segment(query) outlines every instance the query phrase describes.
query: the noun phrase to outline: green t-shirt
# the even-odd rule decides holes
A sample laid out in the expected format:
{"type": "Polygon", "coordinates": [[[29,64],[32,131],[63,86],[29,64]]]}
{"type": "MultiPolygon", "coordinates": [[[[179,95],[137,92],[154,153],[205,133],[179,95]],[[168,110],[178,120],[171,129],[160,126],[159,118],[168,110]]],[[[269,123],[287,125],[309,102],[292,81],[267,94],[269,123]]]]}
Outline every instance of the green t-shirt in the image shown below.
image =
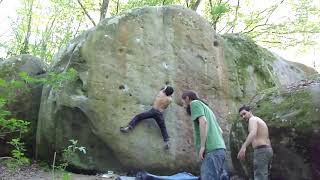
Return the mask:
{"type": "Polygon", "coordinates": [[[193,121],[194,127],[195,145],[198,152],[200,149],[201,143],[200,134],[200,130],[198,118],[202,116],[205,116],[207,123],[208,128],[206,141],[205,148],[206,153],[210,152],[216,149],[220,149],[221,148],[226,149],[226,147],[223,139],[221,130],[219,125],[214,114],[210,108],[202,102],[198,100],[193,100],[191,103],[191,118],[193,121]]]}

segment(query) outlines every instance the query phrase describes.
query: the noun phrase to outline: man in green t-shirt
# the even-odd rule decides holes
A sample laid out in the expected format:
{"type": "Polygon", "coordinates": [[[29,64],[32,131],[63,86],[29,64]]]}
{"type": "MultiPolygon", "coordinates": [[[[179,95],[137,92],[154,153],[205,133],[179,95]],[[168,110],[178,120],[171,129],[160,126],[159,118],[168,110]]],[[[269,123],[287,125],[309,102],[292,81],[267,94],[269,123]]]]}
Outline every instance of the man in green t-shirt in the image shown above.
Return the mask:
{"type": "Polygon", "coordinates": [[[218,123],[214,114],[207,104],[198,98],[197,94],[193,91],[187,90],[182,95],[182,99],[184,103],[187,107],[186,109],[188,114],[190,115],[193,122],[194,128],[195,145],[199,156],[199,158],[202,162],[201,167],[201,180],[219,180],[222,172],[226,154],[225,151],[226,147],[222,135],[222,131],[218,123]]]}

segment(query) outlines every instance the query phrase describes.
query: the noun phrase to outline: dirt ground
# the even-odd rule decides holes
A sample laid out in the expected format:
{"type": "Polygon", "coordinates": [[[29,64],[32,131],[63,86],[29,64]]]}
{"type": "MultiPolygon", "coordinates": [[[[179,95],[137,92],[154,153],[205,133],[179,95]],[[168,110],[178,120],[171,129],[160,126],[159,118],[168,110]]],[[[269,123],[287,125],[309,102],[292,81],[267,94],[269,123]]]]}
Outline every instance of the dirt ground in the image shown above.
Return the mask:
{"type": "MultiPolygon", "coordinates": [[[[38,166],[34,164],[33,165],[26,167],[16,171],[11,171],[5,167],[1,165],[0,166],[0,180],[53,180],[53,176],[52,172],[47,172],[43,170],[38,166]]],[[[71,175],[71,179],[74,180],[113,180],[117,178],[116,174],[114,177],[110,178],[102,177],[102,174],[94,175],[83,175],[70,173],[71,175]]],[[[58,180],[62,180],[63,175],[61,172],[55,174],[54,179],[58,180]]]]}

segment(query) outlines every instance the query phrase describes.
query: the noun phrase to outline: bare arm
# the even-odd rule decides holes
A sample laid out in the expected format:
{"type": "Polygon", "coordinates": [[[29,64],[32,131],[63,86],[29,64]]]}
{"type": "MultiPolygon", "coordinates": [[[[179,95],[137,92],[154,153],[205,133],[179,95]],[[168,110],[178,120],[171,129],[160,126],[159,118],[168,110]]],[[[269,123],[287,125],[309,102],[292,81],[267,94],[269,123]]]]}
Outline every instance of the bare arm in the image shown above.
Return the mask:
{"type": "Polygon", "coordinates": [[[249,121],[249,133],[239,152],[237,157],[239,158],[237,159],[244,159],[245,157],[246,148],[251,142],[252,144],[253,139],[256,137],[257,133],[258,124],[257,123],[257,119],[253,118],[252,117],[249,121]]]}
{"type": "Polygon", "coordinates": [[[253,140],[256,136],[257,134],[257,130],[258,126],[257,119],[253,118],[252,117],[249,121],[249,133],[245,141],[242,146],[246,147],[250,144],[251,144],[253,140]]]}
{"type": "Polygon", "coordinates": [[[200,132],[201,148],[205,148],[206,141],[208,128],[207,127],[207,121],[205,117],[206,116],[203,116],[199,117],[199,119],[200,132]]]}
{"type": "Polygon", "coordinates": [[[205,147],[207,136],[207,121],[205,117],[206,116],[202,116],[198,118],[200,131],[200,136],[201,146],[199,152],[199,159],[202,160],[204,159],[205,153],[205,147]]]}

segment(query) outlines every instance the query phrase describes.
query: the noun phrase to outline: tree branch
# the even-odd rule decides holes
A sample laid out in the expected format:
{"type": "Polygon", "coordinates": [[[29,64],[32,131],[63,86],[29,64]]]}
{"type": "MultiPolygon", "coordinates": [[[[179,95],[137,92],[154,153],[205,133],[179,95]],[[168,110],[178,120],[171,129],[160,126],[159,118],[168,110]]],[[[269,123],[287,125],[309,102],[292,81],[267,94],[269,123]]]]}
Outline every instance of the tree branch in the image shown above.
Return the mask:
{"type": "Polygon", "coordinates": [[[273,44],[282,44],[282,42],[280,41],[272,41],[264,40],[259,41],[261,42],[273,44]]]}
{"type": "Polygon", "coordinates": [[[305,34],[303,33],[312,34],[319,34],[320,32],[318,31],[310,31],[302,30],[304,31],[296,30],[295,31],[281,32],[268,31],[270,32],[268,33],[276,34],[280,34],[284,35],[289,34],[305,34]]]}
{"type": "Polygon", "coordinates": [[[249,33],[253,31],[257,28],[263,26],[270,25],[272,24],[261,24],[257,25],[250,30],[243,32],[241,33],[245,34],[249,33]]]}
{"type": "Polygon", "coordinates": [[[73,38],[75,39],[80,27],[82,22],[82,17],[79,21],[78,27],[77,28],[75,32],[74,33],[73,38]]]}
{"type": "MultiPolygon", "coordinates": [[[[251,17],[251,20],[254,19],[258,19],[260,16],[261,15],[269,9],[268,7],[267,9],[265,9],[258,13],[255,17],[256,18],[251,17]]],[[[253,23],[252,20],[251,23],[244,28],[241,32],[242,32],[248,29],[253,23]]],[[[282,0],[281,4],[283,2],[282,0]]]]}
{"type": "MultiPolygon", "coordinates": [[[[248,31],[243,32],[245,35],[245,33],[249,33],[256,29],[256,28],[267,25],[268,22],[271,16],[279,6],[281,4],[285,1],[283,0],[278,4],[273,6],[269,12],[269,14],[268,14],[266,19],[264,23],[262,24],[257,25],[250,30],[248,31]]],[[[265,10],[263,11],[260,13],[259,13],[257,17],[261,15],[265,10]]],[[[249,26],[247,26],[244,30],[248,28],[249,26]]],[[[250,26],[251,24],[252,24],[251,22],[250,26]]]]}
{"type": "Polygon", "coordinates": [[[13,159],[15,158],[9,157],[0,157],[0,160],[7,159],[13,159]]]}
{"type": "Polygon", "coordinates": [[[234,32],[235,25],[238,17],[238,11],[240,7],[240,0],[238,0],[237,3],[235,14],[235,17],[231,27],[230,28],[227,32],[228,32],[232,29],[231,33],[232,32],[233,34],[234,32]]]}
{"type": "Polygon", "coordinates": [[[81,0],[77,0],[82,9],[86,15],[87,16],[94,26],[96,26],[96,24],[89,14],[88,13],[87,11],[80,1],[81,0]]]}

